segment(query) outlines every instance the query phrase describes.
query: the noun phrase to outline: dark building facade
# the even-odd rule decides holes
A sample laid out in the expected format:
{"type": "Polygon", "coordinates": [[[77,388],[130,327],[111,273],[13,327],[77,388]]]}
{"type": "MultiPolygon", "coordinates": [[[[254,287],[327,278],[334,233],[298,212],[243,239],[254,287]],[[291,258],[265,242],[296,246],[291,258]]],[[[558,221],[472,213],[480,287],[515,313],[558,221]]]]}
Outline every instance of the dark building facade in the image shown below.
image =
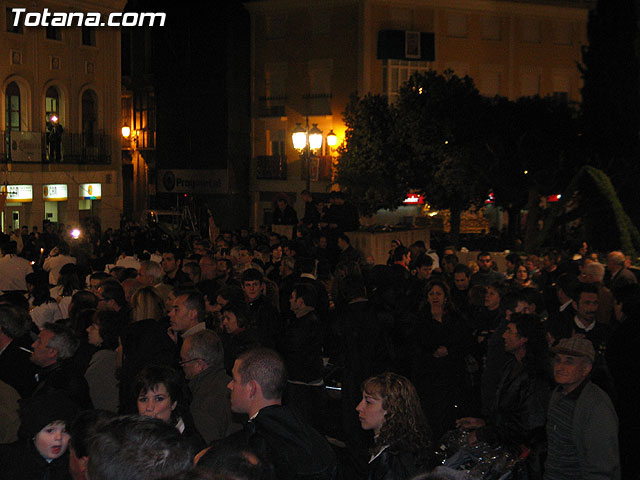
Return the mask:
{"type": "Polygon", "coordinates": [[[123,141],[124,213],[134,219],[145,209],[181,209],[188,205],[193,214],[204,219],[207,207],[212,211],[216,223],[224,228],[237,228],[248,224],[249,212],[247,182],[250,154],[249,16],[240,1],[220,2],[164,2],[131,0],[127,5],[127,10],[166,12],[165,26],[123,28],[122,46],[123,102],[123,118],[128,120],[132,136],[123,141]]]}

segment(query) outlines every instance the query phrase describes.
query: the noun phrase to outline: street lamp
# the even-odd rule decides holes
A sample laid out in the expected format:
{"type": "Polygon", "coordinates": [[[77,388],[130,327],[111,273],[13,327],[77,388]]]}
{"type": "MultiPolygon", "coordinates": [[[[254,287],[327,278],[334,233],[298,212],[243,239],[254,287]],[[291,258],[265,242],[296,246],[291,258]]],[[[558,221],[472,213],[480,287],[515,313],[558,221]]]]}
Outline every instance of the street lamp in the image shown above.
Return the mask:
{"type": "Polygon", "coordinates": [[[333,132],[332,128],[327,135],[327,144],[331,147],[335,147],[337,144],[337,135],[333,132]]]}
{"type": "Polygon", "coordinates": [[[313,124],[312,128],[309,128],[308,116],[306,119],[306,128],[302,127],[301,123],[297,123],[296,127],[292,133],[292,141],[294,148],[300,152],[305,162],[307,175],[306,176],[306,189],[310,191],[310,166],[312,152],[321,148],[323,139],[322,131],[317,126],[317,124],[313,124]]]}

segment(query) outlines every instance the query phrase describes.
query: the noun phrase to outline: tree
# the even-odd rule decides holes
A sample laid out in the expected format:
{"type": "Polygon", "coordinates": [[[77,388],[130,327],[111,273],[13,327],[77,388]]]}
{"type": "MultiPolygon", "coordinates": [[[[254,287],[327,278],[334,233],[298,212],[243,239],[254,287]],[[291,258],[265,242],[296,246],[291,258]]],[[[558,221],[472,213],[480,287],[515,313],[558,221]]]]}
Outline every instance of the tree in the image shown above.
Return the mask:
{"type": "Polygon", "coordinates": [[[522,97],[514,102],[504,98],[495,98],[492,103],[492,128],[489,133],[488,142],[493,158],[488,171],[491,179],[491,187],[495,195],[496,203],[506,209],[509,214],[509,232],[512,239],[520,237],[518,229],[520,224],[519,213],[524,208],[528,211],[525,235],[525,248],[530,244],[540,216],[539,201],[541,196],[562,192],[579,168],[581,157],[577,144],[577,126],[575,110],[568,104],[550,97],[536,97],[522,97]]]}
{"type": "Polygon", "coordinates": [[[451,236],[454,246],[458,243],[461,213],[472,206],[482,204],[488,192],[488,184],[486,172],[489,153],[486,143],[488,104],[480,95],[469,76],[461,78],[448,71],[443,74],[431,71],[412,76],[400,92],[398,104],[398,130],[405,154],[399,166],[404,172],[407,184],[413,189],[423,192],[428,202],[438,209],[449,209],[451,213],[451,236]]]}
{"type": "Polygon", "coordinates": [[[402,171],[398,168],[399,158],[402,154],[396,131],[397,125],[397,110],[389,105],[386,96],[366,94],[362,99],[353,94],[343,115],[346,127],[345,144],[338,149],[339,156],[336,169],[336,182],[346,189],[352,202],[358,207],[359,212],[366,215],[374,213],[381,208],[394,209],[401,205],[409,189],[402,171]]]}
{"type": "Polygon", "coordinates": [[[640,234],[624,209],[608,176],[602,171],[591,166],[584,166],[575,175],[563,193],[562,200],[554,207],[545,223],[544,228],[534,240],[534,245],[537,250],[545,244],[560,245],[567,239],[581,237],[587,240],[592,248],[603,251],[620,250],[635,257],[640,249],[640,234]]]}

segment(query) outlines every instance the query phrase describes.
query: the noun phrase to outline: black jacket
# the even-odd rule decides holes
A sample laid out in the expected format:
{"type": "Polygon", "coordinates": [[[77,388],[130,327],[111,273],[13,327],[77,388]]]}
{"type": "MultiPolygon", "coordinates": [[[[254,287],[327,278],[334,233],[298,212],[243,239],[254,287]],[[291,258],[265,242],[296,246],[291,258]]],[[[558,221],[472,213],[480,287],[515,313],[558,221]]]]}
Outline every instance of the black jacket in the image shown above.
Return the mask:
{"type": "MultiPolygon", "coordinates": [[[[248,447],[254,450],[260,458],[272,465],[277,480],[296,480],[300,479],[319,480],[331,480],[336,478],[337,465],[336,456],[326,439],[310,426],[297,417],[294,413],[285,406],[273,405],[261,409],[255,418],[248,423],[243,430],[219,441],[221,445],[230,443],[240,447],[248,447]]],[[[215,451],[217,447],[215,442],[211,450],[215,451]]]]}
{"type": "Polygon", "coordinates": [[[491,443],[499,443],[507,447],[518,448],[523,444],[530,447],[544,441],[544,431],[548,404],[551,393],[551,377],[543,374],[534,374],[521,366],[512,356],[505,366],[497,390],[495,402],[491,410],[488,426],[477,430],[477,439],[491,443]]]}
{"type": "Polygon", "coordinates": [[[257,333],[253,327],[231,334],[224,333],[220,337],[223,346],[224,356],[224,368],[230,376],[236,359],[244,352],[253,348],[261,346],[257,333]]]}
{"type": "Polygon", "coordinates": [[[297,225],[298,221],[297,215],[295,211],[290,205],[286,205],[283,211],[276,207],[273,212],[273,218],[272,223],[275,225],[297,225]]]}
{"type": "Polygon", "coordinates": [[[123,364],[121,369],[120,388],[120,413],[137,413],[134,400],[135,395],[131,390],[136,375],[147,365],[164,365],[174,367],[176,362],[176,346],[169,337],[164,327],[154,319],[148,319],[129,323],[122,334],[123,358],[123,364]]]}
{"type": "Polygon", "coordinates": [[[250,326],[255,329],[259,341],[261,345],[270,348],[274,348],[283,330],[283,322],[276,308],[266,299],[264,295],[260,295],[255,301],[248,303],[250,312],[250,326]]]}
{"type": "Polygon", "coordinates": [[[35,396],[55,390],[62,391],[75,403],[82,409],[92,409],[93,405],[90,397],[88,384],[84,376],[79,373],[71,361],[69,360],[63,362],[59,362],[44,368],[39,369],[37,374],[39,379],[38,383],[31,396],[35,396]]]}
{"type": "Polygon", "coordinates": [[[0,480],[64,480],[71,479],[69,472],[69,456],[68,451],[58,458],[49,463],[44,459],[36,449],[31,439],[26,440],[20,440],[11,444],[0,445],[0,480]]]}
{"type": "Polygon", "coordinates": [[[382,451],[377,457],[369,463],[369,471],[368,480],[406,480],[412,478],[420,473],[424,473],[429,470],[428,466],[422,465],[413,454],[405,449],[392,446],[382,451]]]}
{"type": "Polygon", "coordinates": [[[315,310],[311,311],[299,318],[295,318],[286,329],[279,344],[279,350],[284,358],[290,380],[306,382],[317,380],[323,377],[324,369],[322,357],[322,326],[315,310]]]}
{"type": "Polygon", "coordinates": [[[35,365],[30,362],[30,354],[20,349],[18,345],[14,339],[5,349],[0,355],[0,380],[13,387],[19,393],[22,398],[26,398],[31,394],[35,387],[36,383],[34,375],[36,371],[35,365]]]}

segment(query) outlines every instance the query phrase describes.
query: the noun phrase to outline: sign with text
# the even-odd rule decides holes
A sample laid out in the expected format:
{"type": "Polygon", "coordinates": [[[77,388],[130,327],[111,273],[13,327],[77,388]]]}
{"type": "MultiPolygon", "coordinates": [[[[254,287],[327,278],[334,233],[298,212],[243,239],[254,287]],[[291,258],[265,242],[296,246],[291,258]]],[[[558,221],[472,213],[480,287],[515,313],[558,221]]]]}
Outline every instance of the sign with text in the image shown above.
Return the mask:
{"type": "Polygon", "coordinates": [[[55,202],[60,201],[68,201],[68,188],[66,184],[44,184],[43,187],[43,201],[53,201],[55,202]]]}
{"type": "Polygon", "coordinates": [[[158,170],[157,192],[176,193],[205,194],[224,194],[228,193],[227,169],[220,169],[216,170],[158,170]]]}
{"type": "Polygon", "coordinates": [[[424,198],[424,196],[417,194],[408,194],[403,202],[406,205],[418,205],[416,204],[422,205],[425,203],[424,198]]]}
{"type": "Polygon", "coordinates": [[[11,162],[36,162],[38,163],[42,161],[42,145],[40,133],[30,132],[10,131],[11,162]]]}
{"type": "Polygon", "coordinates": [[[13,202],[32,202],[33,198],[33,189],[32,185],[0,185],[0,192],[7,192],[6,201],[10,203],[13,202]]]}
{"type": "Polygon", "coordinates": [[[101,199],[101,183],[88,183],[86,184],[79,184],[79,199],[92,200],[101,199]]]}

